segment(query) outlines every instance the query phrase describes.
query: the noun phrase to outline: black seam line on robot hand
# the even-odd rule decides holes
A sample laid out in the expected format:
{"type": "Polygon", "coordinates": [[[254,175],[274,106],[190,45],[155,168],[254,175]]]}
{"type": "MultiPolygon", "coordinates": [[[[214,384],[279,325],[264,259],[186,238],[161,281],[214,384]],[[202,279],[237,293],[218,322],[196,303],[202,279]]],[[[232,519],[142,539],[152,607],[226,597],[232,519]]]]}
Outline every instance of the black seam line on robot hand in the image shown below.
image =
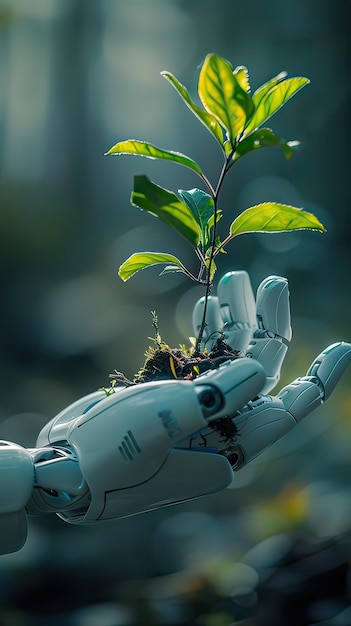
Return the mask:
{"type": "Polygon", "coordinates": [[[324,385],[322,381],[318,376],[313,376],[313,375],[309,377],[307,376],[305,377],[307,380],[310,379],[310,381],[316,385],[320,392],[321,398],[321,402],[323,403],[326,399],[326,390],[324,385]]]}
{"type": "Polygon", "coordinates": [[[287,338],[268,330],[263,328],[261,330],[260,328],[253,332],[252,340],[259,339],[274,339],[279,341],[285,345],[289,347],[290,343],[290,342],[287,338]]]}
{"type": "MultiPolygon", "coordinates": [[[[120,492],[121,492],[138,487],[146,483],[147,483],[155,477],[160,471],[166,462],[168,458],[169,454],[168,453],[166,457],[164,460],[155,472],[150,476],[144,480],[138,483],[133,484],[126,487],[121,487],[117,489],[111,489],[104,492],[104,504],[103,509],[101,513],[97,519],[101,518],[105,510],[106,506],[106,496],[111,493],[120,492]]],[[[183,449],[186,450],[188,449],[183,449]]]]}
{"type": "Polygon", "coordinates": [[[238,321],[240,320],[234,320],[230,322],[226,321],[223,326],[222,330],[225,334],[226,331],[237,330],[248,330],[252,329],[252,325],[248,322],[238,321]]]}
{"type": "MultiPolygon", "coordinates": [[[[146,383],[142,385],[139,385],[140,389],[136,389],[136,385],[133,389],[133,394],[134,398],[137,395],[153,392],[155,392],[155,391],[154,387],[147,388],[150,384],[151,383],[146,383]]],[[[91,417],[85,419],[83,423],[79,424],[78,424],[77,428],[79,428],[82,426],[87,424],[91,420],[96,418],[96,414],[91,417]]],[[[110,408],[110,405],[104,409],[100,411],[99,415],[103,414],[104,412],[109,411],[111,407],[110,408]]],[[[169,382],[174,382],[172,381],[166,381],[169,382]]]]}
{"type": "Polygon", "coordinates": [[[225,396],[232,392],[235,389],[239,387],[246,382],[256,376],[257,376],[258,372],[254,372],[254,373],[248,376],[244,379],[242,380],[238,383],[234,385],[230,388],[223,392],[225,396]]]}
{"type": "MultiPolygon", "coordinates": [[[[154,478],[158,474],[165,464],[168,458],[169,453],[167,453],[166,457],[156,471],[150,476],[144,480],[138,483],[126,487],[122,487],[115,489],[108,490],[104,492],[104,506],[102,511],[97,520],[101,518],[105,510],[106,506],[106,496],[111,493],[120,492],[131,489],[135,487],[138,487],[148,482],[154,478]]],[[[196,454],[197,451],[200,455],[204,453],[199,451],[194,450],[194,451],[190,448],[179,448],[175,447],[175,449],[179,449],[190,454],[196,454]]],[[[175,505],[178,502],[183,502],[183,498],[174,502],[175,505]]],[[[206,453],[209,454],[213,454],[214,456],[218,456],[218,453],[206,453]]],[[[129,514],[124,517],[128,517],[135,514],[129,514]]],[[[89,490],[91,494],[89,483],[88,485],[89,490]]],[[[139,513],[147,512],[143,510],[139,513]]],[[[153,510],[152,508],[147,510],[153,510]]],[[[195,497],[201,497],[201,493],[200,496],[195,497]]]]}
{"type": "Polygon", "coordinates": [[[293,420],[297,426],[299,423],[299,422],[295,416],[289,411],[288,410],[286,411],[288,415],[290,415],[293,420]]]}

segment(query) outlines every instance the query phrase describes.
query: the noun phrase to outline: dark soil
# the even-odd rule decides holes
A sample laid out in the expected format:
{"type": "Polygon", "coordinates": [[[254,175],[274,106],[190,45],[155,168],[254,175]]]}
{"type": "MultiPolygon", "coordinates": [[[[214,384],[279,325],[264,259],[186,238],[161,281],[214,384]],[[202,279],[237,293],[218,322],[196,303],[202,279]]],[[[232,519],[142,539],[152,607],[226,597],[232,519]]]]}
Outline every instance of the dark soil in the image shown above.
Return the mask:
{"type": "MultiPolygon", "coordinates": [[[[194,351],[183,348],[174,349],[165,344],[156,335],[155,347],[150,347],[146,354],[146,360],[143,366],[136,374],[132,380],[127,379],[124,374],[116,370],[109,375],[113,386],[132,386],[153,381],[181,379],[186,380],[193,380],[206,371],[217,369],[224,361],[234,360],[242,356],[240,352],[232,349],[226,344],[222,338],[218,339],[213,349],[209,352],[205,352],[195,355],[194,351]]],[[[211,427],[223,437],[224,441],[234,443],[237,430],[230,416],[211,421],[211,427]]]]}

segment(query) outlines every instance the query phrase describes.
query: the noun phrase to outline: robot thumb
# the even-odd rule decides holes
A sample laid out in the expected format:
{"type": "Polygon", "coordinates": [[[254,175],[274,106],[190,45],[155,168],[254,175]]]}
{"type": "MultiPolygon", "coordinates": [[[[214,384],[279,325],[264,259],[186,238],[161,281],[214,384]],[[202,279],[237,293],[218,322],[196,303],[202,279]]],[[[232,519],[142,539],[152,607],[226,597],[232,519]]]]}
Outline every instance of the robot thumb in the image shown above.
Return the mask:
{"type": "Polygon", "coordinates": [[[335,343],[326,348],[315,360],[310,367],[307,373],[307,376],[313,376],[317,378],[323,389],[323,402],[329,398],[351,360],[351,344],[343,341],[341,342],[335,343]]]}
{"type": "Polygon", "coordinates": [[[202,399],[202,390],[208,394],[210,388],[216,391],[215,395],[217,400],[207,413],[206,417],[211,420],[228,415],[232,415],[260,393],[266,381],[266,376],[262,365],[254,359],[245,357],[232,361],[228,361],[222,364],[218,369],[210,371],[198,377],[195,382],[195,387],[200,396],[200,404],[203,404],[202,399]]]}

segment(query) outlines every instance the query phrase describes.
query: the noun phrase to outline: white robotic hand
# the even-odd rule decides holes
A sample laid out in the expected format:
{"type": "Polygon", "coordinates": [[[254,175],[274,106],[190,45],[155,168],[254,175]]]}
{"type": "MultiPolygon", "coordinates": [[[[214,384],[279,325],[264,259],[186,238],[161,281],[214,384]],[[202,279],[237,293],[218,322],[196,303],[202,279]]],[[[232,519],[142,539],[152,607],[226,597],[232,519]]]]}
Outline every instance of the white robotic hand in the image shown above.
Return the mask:
{"type": "Polygon", "coordinates": [[[0,442],[10,453],[0,457],[0,554],[21,549],[27,534],[24,511],[31,514],[54,512],[67,522],[86,524],[128,516],[197,497],[221,490],[230,484],[233,476],[231,465],[225,457],[214,450],[192,450],[188,442],[197,434],[207,430],[211,421],[234,413],[261,390],[265,380],[263,367],[254,359],[244,358],[233,362],[229,361],[216,370],[200,376],[195,380],[177,380],[146,383],[114,391],[109,396],[102,390],[82,398],[64,410],[46,425],[39,435],[36,448],[28,450],[8,442],[0,442]],[[11,499],[12,490],[18,491],[11,499]]]}
{"type": "MultiPolygon", "coordinates": [[[[279,380],[281,367],[292,335],[290,316],[289,292],[287,279],[279,276],[270,276],[263,280],[258,288],[255,301],[249,277],[246,271],[235,271],[227,273],[220,281],[217,290],[217,295],[209,298],[207,310],[207,325],[203,336],[202,347],[211,350],[222,332],[227,344],[232,348],[260,361],[266,374],[266,382],[262,391],[267,393],[276,386],[279,380]]],[[[200,329],[205,299],[201,298],[195,306],[193,313],[193,327],[196,337],[200,329]]]]}
{"type": "MultiPolygon", "coordinates": [[[[39,435],[36,448],[28,450],[8,442],[0,442],[0,553],[15,551],[21,548],[26,538],[26,513],[35,514],[54,512],[69,523],[84,524],[121,518],[220,491],[229,485],[233,478],[233,471],[242,467],[278,440],[314,409],[329,397],[351,358],[351,345],[342,342],[329,347],[313,362],[306,375],[287,386],[276,397],[262,395],[262,391],[272,387],[279,377],[282,347],[291,337],[286,280],[270,276],[258,289],[256,307],[248,289],[239,286],[247,283],[247,276],[238,280],[231,273],[222,279],[207,330],[209,340],[217,322],[229,345],[245,350],[248,356],[224,363],[217,368],[199,376],[194,380],[175,380],[145,383],[122,389],[111,389],[111,395],[100,390],[83,398],[64,410],[46,425],[39,435]],[[243,301],[252,303],[239,322],[236,313],[243,301]],[[220,425],[231,425],[230,435],[222,436],[220,425]],[[275,361],[270,369],[266,354],[272,354],[275,361]]],[[[195,306],[194,320],[196,320],[201,303],[195,306]]]]}

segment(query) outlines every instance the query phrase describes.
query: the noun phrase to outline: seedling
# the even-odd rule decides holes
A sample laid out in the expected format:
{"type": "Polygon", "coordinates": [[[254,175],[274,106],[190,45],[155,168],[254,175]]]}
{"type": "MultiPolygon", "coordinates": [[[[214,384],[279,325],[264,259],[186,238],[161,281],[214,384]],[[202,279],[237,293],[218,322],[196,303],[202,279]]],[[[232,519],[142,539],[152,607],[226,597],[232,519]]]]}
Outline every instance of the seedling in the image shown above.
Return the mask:
{"type": "MultiPolygon", "coordinates": [[[[228,61],[216,54],[208,54],[199,73],[198,94],[202,106],[195,103],[184,85],[167,70],[160,73],[173,86],[189,109],[211,134],[222,150],[223,164],[217,181],[211,182],[198,163],[184,154],[159,148],[148,142],[132,139],[119,142],[108,151],[107,155],[119,155],[128,154],[170,161],[190,169],[200,178],[204,188],[194,188],[175,192],[165,189],[153,182],[145,175],[135,176],[131,204],[155,216],[185,238],[193,248],[198,262],[197,273],[192,271],[177,257],[166,252],[136,251],[119,268],[119,275],[124,282],[139,271],[157,264],[164,265],[161,275],[177,272],[183,273],[191,280],[204,286],[205,298],[202,323],[195,343],[194,356],[199,355],[202,337],[206,326],[207,305],[217,268],[217,258],[237,236],[248,233],[307,230],[326,231],[316,216],[299,208],[275,202],[265,202],[248,208],[234,218],[227,233],[221,234],[218,227],[223,210],[219,205],[220,192],[225,178],[237,161],[250,152],[279,145],[286,159],[290,159],[299,143],[298,141],[285,141],[264,124],[310,81],[304,77],[287,78],[286,72],[282,72],[261,86],[252,94],[247,67],[239,66],[234,69],[228,61]]],[[[171,374],[175,373],[174,362],[170,361],[171,374]]]]}

